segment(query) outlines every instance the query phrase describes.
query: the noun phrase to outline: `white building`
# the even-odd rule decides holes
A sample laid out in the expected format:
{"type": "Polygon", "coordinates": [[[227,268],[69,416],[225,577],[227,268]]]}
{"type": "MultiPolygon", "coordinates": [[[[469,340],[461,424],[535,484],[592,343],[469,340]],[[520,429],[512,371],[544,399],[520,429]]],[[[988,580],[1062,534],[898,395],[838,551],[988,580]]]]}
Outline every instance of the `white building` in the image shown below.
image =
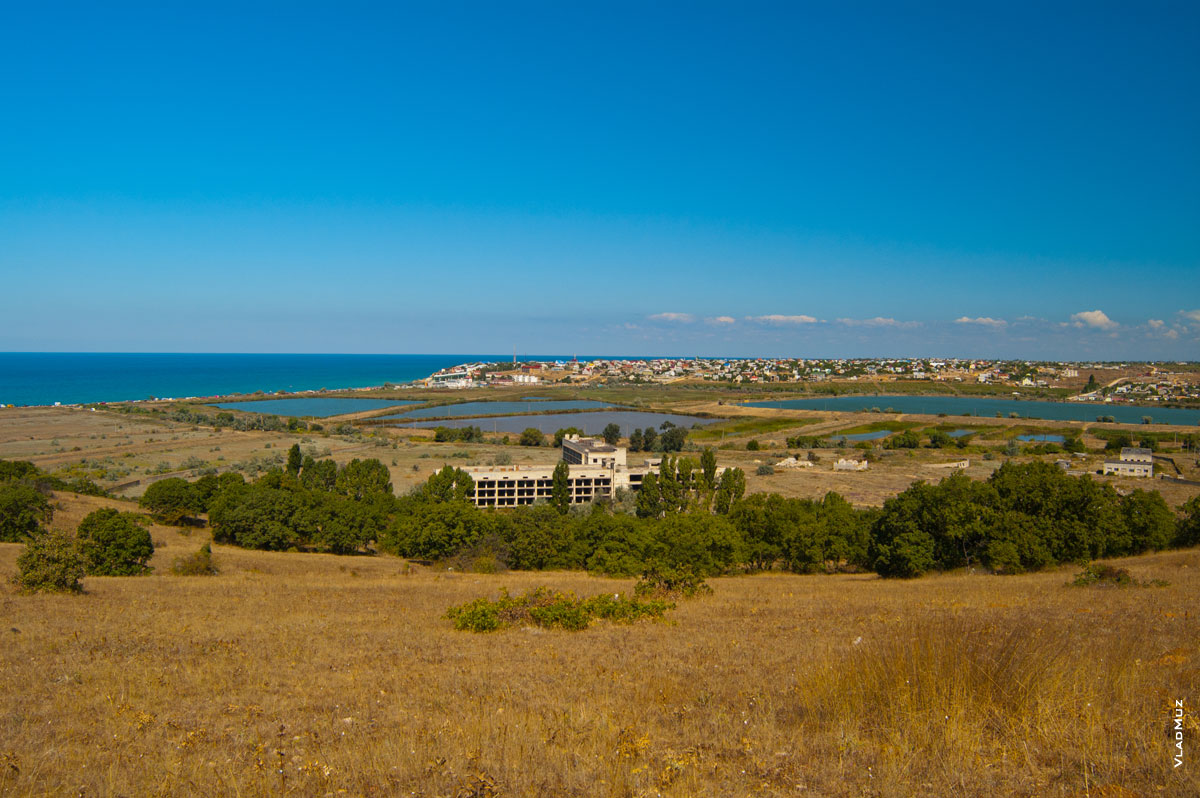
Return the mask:
{"type": "MultiPolygon", "coordinates": [[[[626,448],[607,444],[601,439],[571,435],[563,439],[563,460],[568,463],[570,503],[577,504],[612,498],[617,489],[638,490],[645,476],[659,461],[647,460],[644,466],[629,468],[626,463],[626,448]]],[[[547,501],[551,498],[554,466],[495,466],[491,467],[468,467],[464,469],[474,480],[475,486],[470,498],[476,506],[505,507],[531,505],[540,500],[547,501]]]]}
{"type": "Polygon", "coordinates": [[[1102,472],[1107,475],[1113,475],[1135,477],[1153,477],[1153,454],[1150,449],[1134,447],[1123,447],[1118,460],[1105,460],[1102,472]]]}

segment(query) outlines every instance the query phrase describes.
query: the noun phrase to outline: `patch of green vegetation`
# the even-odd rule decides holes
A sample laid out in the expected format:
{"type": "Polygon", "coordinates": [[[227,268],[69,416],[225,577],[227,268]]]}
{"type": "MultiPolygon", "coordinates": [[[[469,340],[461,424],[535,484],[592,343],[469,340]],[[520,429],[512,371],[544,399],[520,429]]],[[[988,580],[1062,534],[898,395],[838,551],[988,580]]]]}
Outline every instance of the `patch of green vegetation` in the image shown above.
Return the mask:
{"type": "Polygon", "coordinates": [[[581,600],[572,593],[555,591],[543,586],[517,596],[510,596],[505,589],[496,601],[481,598],[450,608],[446,615],[459,631],[489,632],[512,626],[533,626],[578,631],[585,629],[596,620],[606,620],[619,623],[632,623],[639,620],[660,618],[676,605],[664,599],[641,599],[624,597],[619,594],[604,594],[581,600]]]}
{"type": "Polygon", "coordinates": [[[735,437],[747,435],[769,434],[818,423],[820,419],[770,418],[752,417],[735,419],[712,424],[689,432],[689,439],[696,442],[719,440],[724,437],[735,437]]]}
{"type": "Polygon", "coordinates": [[[921,421],[880,421],[860,425],[827,433],[822,437],[836,439],[847,435],[869,433],[881,431],[898,432],[923,426],[921,421]]]}
{"type": "Polygon", "coordinates": [[[1073,587],[1165,587],[1170,584],[1164,580],[1158,579],[1139,581],[1132,577],[1127,570],[1106,564],[1090,564],[1067,585],[1073,587]]]}

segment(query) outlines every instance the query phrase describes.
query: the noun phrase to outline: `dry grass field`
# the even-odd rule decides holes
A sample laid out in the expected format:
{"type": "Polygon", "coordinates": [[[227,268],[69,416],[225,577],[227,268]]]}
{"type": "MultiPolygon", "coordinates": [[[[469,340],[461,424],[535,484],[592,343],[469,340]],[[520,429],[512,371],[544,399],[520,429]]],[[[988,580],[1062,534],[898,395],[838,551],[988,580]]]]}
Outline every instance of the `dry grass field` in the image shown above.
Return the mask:
{"type": "MultiPolygon", "coordinates": [[[[541,585],[587,594],[630,589],[633,583],[562,572],[483,575],[436,572],[395,558],[263,553],[216,546],[217,577],[171,577],[172,558],[196,550],[208,535],[154,527],[156,572],[148,577],[87,578],[84,596],[24,596],[0,585],[0,794],[17,796],[294,795],[540,796],[855,795],[1193,796],[1200,794],[1195,704],[1200,686],[1200,550],[1166,553],[1121,562],[1137,577],[1166,579],[1167,588],[1066,588],[1074,568],[1020,577],[952,574],[899,583],[864,575],[819,576],[761,575],[713,579],[714,595],[683,602],[665,621],[626,626],[601,624],[577,633],[528,628],[482,635],[454,631],[443,615],[452,604],[541,585]],[[1173,769],[1169,713],[1176,698],[1189,702],[1184,766],[1173,769]]],[[[56,524],[67,528],[105,500],[63,496],[56,524]]],[[[14,573],[18,545],[0,543],[0,577],[14,573]]]]}

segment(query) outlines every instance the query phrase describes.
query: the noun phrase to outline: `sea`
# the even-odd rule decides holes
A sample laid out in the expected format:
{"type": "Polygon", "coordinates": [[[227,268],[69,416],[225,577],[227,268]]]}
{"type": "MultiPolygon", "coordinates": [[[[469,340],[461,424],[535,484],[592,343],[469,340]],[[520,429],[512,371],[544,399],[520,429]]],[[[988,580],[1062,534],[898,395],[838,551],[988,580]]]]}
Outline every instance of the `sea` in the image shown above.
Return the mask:
{"type": "MultiPolygon", "coordinates": [[[[264,392],[359,388],[404,383],[423,378],[441,369],[468,362],[505,360],[512,355],[449,354],[443,355],[415,354],[391,355],[309,354],[30,353],[0,353],[0,405],[43,405],[127,401],[131,400],[221,396],[264,392]]],[[[524,359],[570,359],[533,354],[524,359]]]]}

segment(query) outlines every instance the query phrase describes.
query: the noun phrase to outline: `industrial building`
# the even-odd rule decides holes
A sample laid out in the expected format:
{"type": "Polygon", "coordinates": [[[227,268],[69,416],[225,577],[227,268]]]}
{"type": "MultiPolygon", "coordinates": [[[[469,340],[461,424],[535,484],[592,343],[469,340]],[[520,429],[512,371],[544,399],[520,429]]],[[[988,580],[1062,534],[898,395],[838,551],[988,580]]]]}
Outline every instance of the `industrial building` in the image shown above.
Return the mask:
{"type": "MultiPolygon", "coordinates": [[[[600,439],[571,435],[563,439],[562,458],[569,466],[569,492],[571,505],[613,498],[617,489],[638,490],[643,478],[659,464],[659,460],[647,460],[642,467],[627,467],[625,448],[611,445],[600,439]]],[[[491,467],[470,467],[463,469],[475,482],[470,498],[477,507],[510,507],[531,505],[539,500],[548,501],[551,497],[554,466],[495,466],[491,467]]]]}
{"type": "Polygon", "coordinates": [[[1113,475],[1135,477],[1153,477],[1153,453],[1149,448],[1125,447],[1121,449],[1119,460],[1105,460],[1102,472],[1107,475],[1113,475]]]}

